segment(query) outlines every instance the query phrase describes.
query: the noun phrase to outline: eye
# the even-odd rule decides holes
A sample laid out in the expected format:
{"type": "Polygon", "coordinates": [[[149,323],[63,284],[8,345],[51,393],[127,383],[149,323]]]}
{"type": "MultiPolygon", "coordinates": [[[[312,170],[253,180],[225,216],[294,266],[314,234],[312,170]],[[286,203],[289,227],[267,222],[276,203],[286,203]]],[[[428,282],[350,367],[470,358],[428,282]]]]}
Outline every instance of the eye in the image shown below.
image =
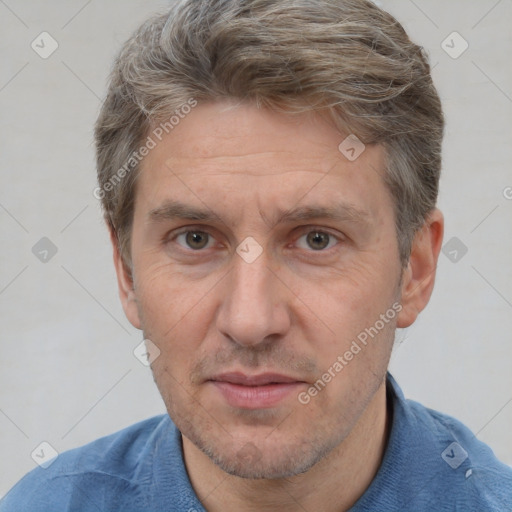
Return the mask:
{"type": "Polygon", "coordinates": [[[297,242],[300,248],[305,249],[312,249],[315,251],[322,251],[326,249],[329,249],[336,244],[340,240],[332,234],[323,231],[317,230],[312,230],[307,233],[299,238],[297,242]],[[306,246],[300,244],[299,242],[304,239],[306,246]]]}
{"type": "Polygon", "coordinates": [[[178,234],[175,238],[179,245],[186,248],[192,249],[197,251],[203,249],[207,248],[209,242],[213,242],[213,238],[207,233],[202,231],[196,230],[190,230],[178,234]]]}

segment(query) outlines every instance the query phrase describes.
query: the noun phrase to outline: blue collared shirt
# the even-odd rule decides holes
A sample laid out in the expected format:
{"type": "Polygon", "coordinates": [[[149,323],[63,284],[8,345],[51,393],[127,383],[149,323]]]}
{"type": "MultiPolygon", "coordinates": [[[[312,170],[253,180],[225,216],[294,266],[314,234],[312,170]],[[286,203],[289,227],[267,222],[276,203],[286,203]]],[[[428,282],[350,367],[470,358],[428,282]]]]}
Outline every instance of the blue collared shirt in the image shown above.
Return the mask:
{"type": "MultiPolygon", "coordinates": [[[[136,512],[149,511],[204,512],[203,508],[191,485],[184,463],[180,433],[167,415],[162,415],[141,422],[84,446],[63,453],[46,469],[36,468],[24,477],[0,502],[0,512],[76,512],[103,511],[136,512]]],[[[512,469],[498,461],[489,447],[477,439],[468,428],[455,419],[427,408],[416,402],[406,399],[394,379],[388,374],[387,389],[393,415],[389,440],[382,463],[375,478],[350,511],[412,511],[416,512],[465,511],[512,511],[512,469]]]]}

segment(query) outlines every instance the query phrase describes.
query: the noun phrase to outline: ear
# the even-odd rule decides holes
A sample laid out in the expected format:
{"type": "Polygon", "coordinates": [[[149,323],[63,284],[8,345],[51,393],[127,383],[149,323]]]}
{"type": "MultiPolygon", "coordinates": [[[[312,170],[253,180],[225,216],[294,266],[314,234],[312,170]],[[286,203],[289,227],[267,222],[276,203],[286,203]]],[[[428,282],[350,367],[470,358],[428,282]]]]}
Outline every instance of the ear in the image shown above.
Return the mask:
{"type": "Polygon", "coordinates": [[[413,241],[411,253],[407,268],[403,272],[401,303],[403,308],[398,317],[397,327],[406,328],[413,324],[419,314],[426,306],[430,299],[434,286],[437,263],[442,244],[444,229],[444,219],[442,214],[438,209],[434,209],[427,218],[423,226],[416,234],[413,241]]]}
{"type": "Polygon", "coordinates": [[[113,249],[113,256],[114,264],[117,276],[119,294],[126,317],[135,328],[141,329],[141,324],[134,287],[132,274],[130,270],[127,266],[121,255],[117,236],[113,228],[109,225],[110,237],[113,249]]]}

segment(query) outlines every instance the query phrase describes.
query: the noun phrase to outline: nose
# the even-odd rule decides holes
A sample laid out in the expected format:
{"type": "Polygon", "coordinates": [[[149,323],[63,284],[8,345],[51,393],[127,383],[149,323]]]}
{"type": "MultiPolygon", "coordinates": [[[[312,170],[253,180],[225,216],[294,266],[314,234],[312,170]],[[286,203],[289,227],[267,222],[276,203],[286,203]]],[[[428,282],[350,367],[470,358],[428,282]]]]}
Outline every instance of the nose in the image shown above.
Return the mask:
{"type": "Polygon", "coordinates": [[[226,337],[237,344],[249,347],[263,346],[280,338],[286,333],[290,326],[290,316],[287,306],[287,288],[276,276],[271,268],[264,252],[260,257],[251,263],[246,262],[238,254],[234,255],[233,267],[226,277],[223,289],[223,296],[217,316],[217,328],[226,337]]]}

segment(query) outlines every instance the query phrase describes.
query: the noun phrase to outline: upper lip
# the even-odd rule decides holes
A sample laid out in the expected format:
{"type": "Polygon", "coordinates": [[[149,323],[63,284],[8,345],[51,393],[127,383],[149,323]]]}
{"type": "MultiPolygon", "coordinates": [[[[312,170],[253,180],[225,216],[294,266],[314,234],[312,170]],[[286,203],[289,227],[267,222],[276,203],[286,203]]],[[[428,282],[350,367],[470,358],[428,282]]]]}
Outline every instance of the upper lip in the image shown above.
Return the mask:
{"type": "Polygon", "coordinates": [[[287,383],[302,382],[296,378],[276,373],[264,373],[256,375],[249,375],[239,372],[231,372],[229,373],[225,373],[213,376],[208,380],[213,381],[226,382],[228,383],[249,386],[257,386],[266,385],[274,383],[287,383]]]}

